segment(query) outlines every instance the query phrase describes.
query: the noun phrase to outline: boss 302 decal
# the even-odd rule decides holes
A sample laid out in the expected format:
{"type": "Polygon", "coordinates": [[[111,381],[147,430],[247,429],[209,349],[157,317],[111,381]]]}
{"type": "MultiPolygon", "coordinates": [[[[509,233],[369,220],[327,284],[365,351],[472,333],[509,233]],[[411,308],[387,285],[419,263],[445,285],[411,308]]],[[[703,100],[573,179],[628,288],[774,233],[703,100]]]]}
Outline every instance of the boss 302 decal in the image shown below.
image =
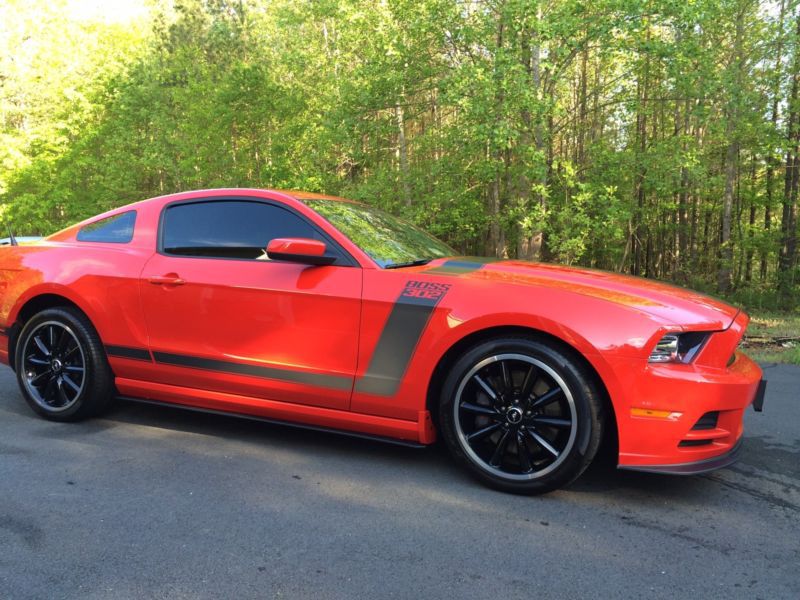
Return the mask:
{"type": "Polygon", "coordinates": [[[435,308],[450,288],[450,284],[434,282],[408,281],[393,307],[380,336],[366,373],[356,384],[355,391],[384,396],[393,396],[398,388],[421,336],[426,327],[435,308]]]}

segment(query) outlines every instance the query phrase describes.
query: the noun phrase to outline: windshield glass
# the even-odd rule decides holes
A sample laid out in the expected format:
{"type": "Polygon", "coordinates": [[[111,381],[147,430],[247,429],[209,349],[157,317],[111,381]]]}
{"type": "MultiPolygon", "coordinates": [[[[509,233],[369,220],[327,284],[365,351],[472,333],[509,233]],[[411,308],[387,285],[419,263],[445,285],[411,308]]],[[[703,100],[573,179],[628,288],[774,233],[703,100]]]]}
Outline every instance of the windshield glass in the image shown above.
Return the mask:
{"type": "Polygon", "coordinates": [[[424,264],[432,259],[455,255],[455,251],[444,243],[413,225],[378,209],[365,205],[347,202],[323,199],[302,199],[306,204],[325,218],[358,246],[383,268],[393,268],[415,264],[424,264]]]}

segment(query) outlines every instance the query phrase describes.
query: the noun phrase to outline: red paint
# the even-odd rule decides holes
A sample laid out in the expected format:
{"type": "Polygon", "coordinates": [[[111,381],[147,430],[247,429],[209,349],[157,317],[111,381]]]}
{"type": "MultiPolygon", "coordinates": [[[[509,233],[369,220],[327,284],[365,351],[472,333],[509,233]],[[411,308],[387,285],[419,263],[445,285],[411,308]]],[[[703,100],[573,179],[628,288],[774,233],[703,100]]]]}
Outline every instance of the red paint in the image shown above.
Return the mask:
{"type": "MultiPolygon", "coordinates": [[[[138,211],[134,240],[124,245],[75,242],[81,223],[53,235],[37,245],[0,248],[0,328],[11,329],[25,303],[43,294],[61,295],[81,308],[90,317],[104,343],[288,373],[289,380],[109,357],[121,394],[428,443],[436,439],[426,402],[433,371],[448,349],[466,337],[492,328],[513,326],[541,331],[568,344],[585,357],[603,381],[614,407],[622,466],[679,464],[713,457],[730,449],[742,434],[742,413],[752,401],[762,371],[742,353],[727,365],[747,327],[748,316],[725,304],[694,292],[643,279],[590,270],[515,261],[494,262],[461,276],[431,271],[447,261],[443,259],[415,268],[381,270],[365,253],[296,197],[312,197],[304,193],[232,189],[189,192],[145,201],[101,215],[87,222],[133,209],[138,211]],[[168,202],[225,195],[269,199],[306,216],[355,259],[356,266],[312,266],[282,261],[245,261],[167,256],[155,251],[160,212],[168,202]],[[365,374],[389,314],[400,295],[438,302],[418,343],[396,394],[390,397],[354,392],[352,383],[365,374]],[[716,331],[691,365],[648,364],[649,351],[666,332],[716,331]],[[721,411],[716,430],[690,431],[694,423],[707,411],[721,411]],[[631,417],[631,407],[680,413],[671,419],[631,417]],[[682,440],[713,439],[711,445],[678,447],[682,440]]],[[[322,256],[325,244],[312,240],[276,239],[268,245],[288,254],[322,256]]],[[[0,361],[8,363],[8,337],[0,334],[0,361]]]]}
{"type": "Polygon", "coordinates": [[[272,240],[268,243],[267,252],[270,253],[300,256],[314,256],[318,257],[324,255],[326,248],[324,243],[316,240],[299,238],[277,238],[272,240]]]}

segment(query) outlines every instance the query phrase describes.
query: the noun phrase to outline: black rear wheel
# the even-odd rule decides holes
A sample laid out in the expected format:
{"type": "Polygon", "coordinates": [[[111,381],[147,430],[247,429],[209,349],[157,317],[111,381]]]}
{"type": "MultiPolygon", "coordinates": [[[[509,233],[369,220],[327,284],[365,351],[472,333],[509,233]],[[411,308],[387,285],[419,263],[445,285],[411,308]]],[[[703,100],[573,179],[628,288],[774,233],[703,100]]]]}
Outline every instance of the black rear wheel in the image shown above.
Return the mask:
{"type": "Polygon", "coordinates": [[[64,421],[80,420],[97,414],[107,407],[113,392],[113,378],[98,335],[85,315],[69,307],[45,309],[29,320],[22,329],[16,348],[15,366],[19,385],[24,397],[33,410],[48,419],[64,421]]]}
{"type": "Polygon", "coordinates": [[[503,491],[532,494],[545,492],[570,483],[588,466],[597,451],[603,428],[602,403],[593,379],[580,362],[561,349],[534,339],[512,337],[489,340],[474,347],[457,361],[443,387],[439,416],[444,439],[454,457],[485,483],[503,491]]]}

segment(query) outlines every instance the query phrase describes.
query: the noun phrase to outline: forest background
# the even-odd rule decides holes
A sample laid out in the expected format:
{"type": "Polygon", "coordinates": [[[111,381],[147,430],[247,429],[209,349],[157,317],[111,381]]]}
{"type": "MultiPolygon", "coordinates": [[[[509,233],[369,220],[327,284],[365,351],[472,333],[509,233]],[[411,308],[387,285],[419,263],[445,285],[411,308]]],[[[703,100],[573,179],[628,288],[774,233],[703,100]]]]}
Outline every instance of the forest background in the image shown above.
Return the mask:
{"type": "Polygon", "coordinates": [[[17,235],[44,235],[107,209],[160,194],[209,187],[263,187],[322,191],[361,200],[399,214],[439,236],[464,254],[502,256],[586,266],[665,280],[719,295],[756,312],[755,334],[769,337],[766,350],[800,363],[800,337],[797,206],[800,177],[800,16],[797,0],[323,0],[0,0],[0,219],[12,225],[17,235]]]}

